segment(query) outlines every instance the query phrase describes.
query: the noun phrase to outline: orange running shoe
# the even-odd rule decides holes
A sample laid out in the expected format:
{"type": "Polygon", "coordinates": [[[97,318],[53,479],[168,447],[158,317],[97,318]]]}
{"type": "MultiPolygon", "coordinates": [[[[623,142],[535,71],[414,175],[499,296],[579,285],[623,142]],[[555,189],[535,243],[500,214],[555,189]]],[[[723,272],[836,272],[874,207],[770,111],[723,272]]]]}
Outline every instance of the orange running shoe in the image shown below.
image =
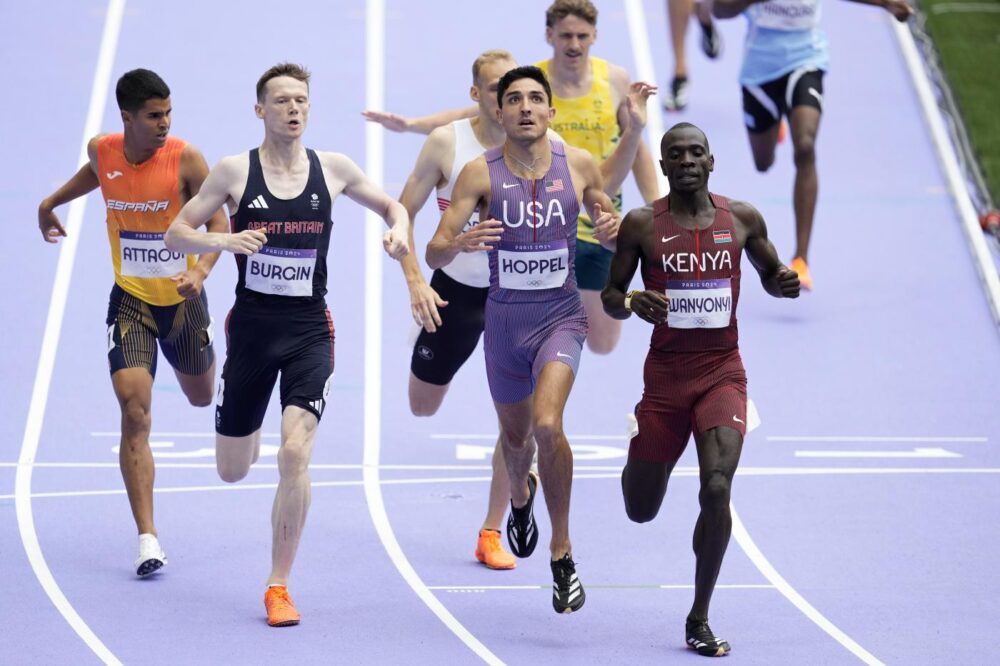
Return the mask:
{"type": "Polygon", "coordinates": [[[475,555],[477,560],[491,569],[505,570],[516,568],[516,560],[514,556],[505,551],[500,541],[500,532],[496,530],[482,529],[479,534],[475,555]]]}
{"type": "Polygon", "coordinates": [[[800,281],[800,287],[807,291],[813,291],[813,281],[808,266],[802,257],[795,257],[792,262],[790,268],[797,273],[800,281]]]}
{"type": "Polygon", "coordinates": [[[266,591],[264,601],[268,617],[268,624],[273,627],[277,627],[297,625],[300,620],[300,615],[296,609],[288,593],[286,586],[269,586],[266,591]]]}

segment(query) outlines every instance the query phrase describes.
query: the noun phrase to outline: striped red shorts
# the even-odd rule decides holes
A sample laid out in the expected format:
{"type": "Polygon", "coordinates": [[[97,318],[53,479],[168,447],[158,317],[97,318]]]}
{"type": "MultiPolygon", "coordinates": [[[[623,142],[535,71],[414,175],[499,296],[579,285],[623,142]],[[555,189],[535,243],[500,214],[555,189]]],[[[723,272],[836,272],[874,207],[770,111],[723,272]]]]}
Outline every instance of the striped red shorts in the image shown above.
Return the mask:
{"type": "Polygon", "coordinates": [[[636,411],[639,432],[630,441],[629,458],[651,462],[674,463],[680,458],[692,433],[697,437],[712,428],[725,426],[736,430],[745,436],[747,403],[746,376],[738,348],[727,351],[699,352],[667,352],[650,349],[644,367],[644,393],[636,411]]]}

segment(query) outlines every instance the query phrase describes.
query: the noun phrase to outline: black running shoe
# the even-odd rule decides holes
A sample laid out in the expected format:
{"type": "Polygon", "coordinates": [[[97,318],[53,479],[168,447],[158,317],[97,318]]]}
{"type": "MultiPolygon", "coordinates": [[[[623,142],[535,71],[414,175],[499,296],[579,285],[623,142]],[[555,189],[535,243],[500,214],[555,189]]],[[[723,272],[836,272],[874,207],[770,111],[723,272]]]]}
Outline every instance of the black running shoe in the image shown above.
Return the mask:
{"type": "Polygon", "coordinates": [[[515,509],[512,502],[507,524],[507,538],[512,553],[519,558],[527,558],[532,554],[537,544],[538,538],[537,526],[533,513],[533,504],[537,489],[538,481],[536,475],[529,471],[528,477],[529,497],[527,504],[522,509],[515,509]]]}
{"type": "Polygon", "coordinates": [[[701,47],[706,56],[711,59],[716,59],[721,53],[723,44],[721,36],[717,30],[714,22],[710,19],[708,24],[699,22],[702,32],[701,47]]]}
{"type": "Polygon", "coordinates": [[[553,607],[558,614],[568,614],[579,610],[584,605],[586,597],[584,589],[577,576],[574,562],[569,554],[559,560],[550,562],[554,580],[553,587],[553,607]]]}
{"type": "Polygon", "coordinates": [[[689,647],[695,650],[702,656],[715,657],[726,656],[730,651],[730,645],[724,639],[718,638],[714,635],[706,621],[690,621],[686,621],[686,641],[689,647]]]}
{"type": "Polygon", "coordinates": [[[671,82],[670,89],[664,97],[664,106],[667,111],[680,111],[687,107],[689,82],[686,76],[675,76],[671,82]]]}

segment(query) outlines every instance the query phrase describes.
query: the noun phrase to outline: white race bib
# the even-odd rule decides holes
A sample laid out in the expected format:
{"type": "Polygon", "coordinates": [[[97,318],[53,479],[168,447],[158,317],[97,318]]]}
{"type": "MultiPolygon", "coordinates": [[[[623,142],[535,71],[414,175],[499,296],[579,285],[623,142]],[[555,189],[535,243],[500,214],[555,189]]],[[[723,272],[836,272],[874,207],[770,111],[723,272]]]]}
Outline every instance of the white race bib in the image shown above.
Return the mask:
{"type": "Polygon", "coordinates": [[[509,242],[501,242],[498,253],[499,286],[504,289],[523,290],[536,290],[557,288],[563,286],[568,276],[569,268],[568,244],[566,238],[555,241],[531,243],[509,242]]]}
{"type": "Polygon", "coordinates": [[[163,278],[176,275],[188,270],[186,253],[168,250],[163,240],[165,233],[119,231],[120,272],[122,276],[149,278],[163,278]]]}
{"type": "Polygon", "coordinates": [[[668,324],[670,328],[684,329],[703,328],[724,328],[730,325],[732,309],[731,278],[713,280],[679,280],[667,282],[666,294],[669,300],[668,313],[668,324]]]}
{"type": "Polygon", "coordinates": [[[820,16],[819,0],[769,0],[751,6],[748,10],[755,25],[766,29],[788,31],[799,31],[810,30],[818,25],[820,16]]]}
{"type": "Polygon", "coordinates": [[[299,249],[277,248],[264,246],[259,252],[248,257],[245,276],[245,284],[247,288],[260,293],[283,296],[313,296],[313,278],[317,254],[316,249],[299,249]]]}

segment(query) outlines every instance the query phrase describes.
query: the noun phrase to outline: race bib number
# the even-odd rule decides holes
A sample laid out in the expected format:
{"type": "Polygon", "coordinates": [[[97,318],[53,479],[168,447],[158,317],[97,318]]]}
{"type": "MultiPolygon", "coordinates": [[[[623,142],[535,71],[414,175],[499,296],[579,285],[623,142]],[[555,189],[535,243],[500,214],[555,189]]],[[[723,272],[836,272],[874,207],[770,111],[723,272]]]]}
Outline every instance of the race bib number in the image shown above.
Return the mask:
{"type": "Polygon", "coordinates": [[[171,251],[165,246],[163,233],[119,231],[120,271],[122,276],[146,278],[161,278],[176,275],[187,270],[187,258],[184,253],[171,251]]]}
{"type": "Polygon", "coordinates": [[[751,14],[753,23],[760,27],[773,30],[790,31],[799,31],[810,30],[818,25],[820,16],[819,0],[771,0],[752,5],[747,11],[751,14]]]}
{"type": "Polygon", "coordinates": [[[533,243],[501,242],[498,253],[499,286],[504,289],[523,290],[541,290],[561,287],[567,280],[569,269],[568,244],[566,238],[557,241],[533,243]]]}
{"type": "Polygon", "coordinates": [[[684,329],[705,328],[725,328],[730,324],[732,309],[732,301],[731,278],[711,280],[686,280],[668,281],[666,292],[669,301],[667,322],[670,328],[684,329]]]}
{"type": "Polygon", "coordinates": [[[316,249],[294,249],[269,247],[265,246],[257,253],[248,257],[245,278],[246,287],[259,293],[283,296],[313,296],[313,277],[317,254],[316,249]]]}

